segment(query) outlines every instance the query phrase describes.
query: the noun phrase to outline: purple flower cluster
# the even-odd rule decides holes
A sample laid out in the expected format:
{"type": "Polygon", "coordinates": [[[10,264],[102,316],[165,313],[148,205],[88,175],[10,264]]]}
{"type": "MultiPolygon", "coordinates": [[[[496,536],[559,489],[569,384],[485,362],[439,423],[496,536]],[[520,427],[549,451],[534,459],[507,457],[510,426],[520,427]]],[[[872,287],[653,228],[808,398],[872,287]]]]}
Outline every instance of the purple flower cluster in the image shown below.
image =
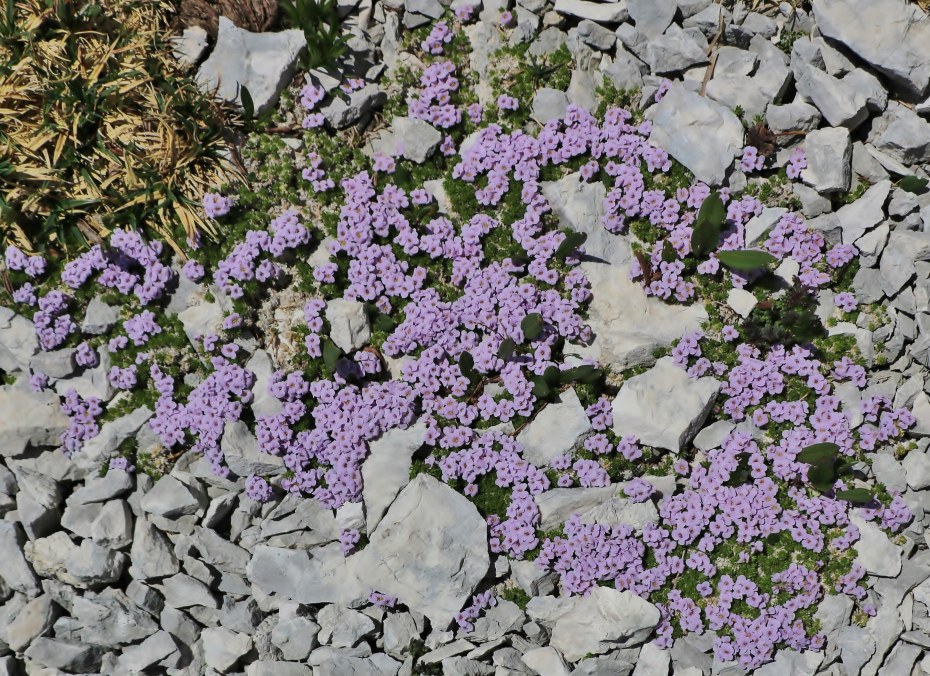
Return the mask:
{"type": "Polygon", "coordinates": [[[66,311],[70,298],[58,290],[52,290],[38,300],[39,310],[34,313],[33,319],[40,346],[43,350],[51,350],[60,346],[73,333],[78,330],[77,325],[66,311]]]}
{"type": "Polygon", "coordinates": [[[443,45],[449,43],[453,38],[453,33],[445,22],[441,21],[435,24],[429,35],[421,44],[421,49],[434,55],[439,55],[443,53],[443,45]]]}
{"type": "Polygon", "coordinates": [[[223,216],[229,213],[233,205],[234,201],[232,197],[225,196],[215,193],[205,193],[203,197],[203,205],[205,213],[208,218],[215,219],[223,216]]]}
{"type": "Polygon", "coordinates": [[[493,590],[488,590],[473,596],[471,604],[461,611],[456,614],[455,618],[460,628],[465,632],[470,632],[474,630],[474,622],[483,610],[497,605],[497,598],[493,590]]]}
{"type": "Polygon", "coordinates": [[[20,271],[24,272],[28,277],[33,278],[39,277],[45,272],[46,266],[46,260],[41,256],[28,256],[20,249],[14,245],[9,245],[5,252],[5,258],[6,266],[9,270],[20,271]]]}
{"type": "Polygon", "coordinates": [[[307,244],[310,238],[309,231],[300,221],[297,210],[292,208],[286,211],[271,222],[268,231],[260,230],[251,230],[246,233],[245,241],[238,243],[227,257],[219,262],[213,277],[218,286],[233,298],[241,298],[245,292],[239,282],[245,283],[253,281],[264,282],[275,279],[280,271],[277,265],[269,258],[262,259],[262,254],[266,253],[278,259],[288,251],[307,244]]]}
{"type": "Polygon", "coordinates": [[[765,157],[759,154],[757,148],[751,145],[744,147],[740,163],[740,169],[746,173],[757,171],[763,168],[765,161],[765,157]]]}
{"type": "Polygon", "coordinates": [[[803,148],[800,146],[796,146],[792,151],[789,157],[789,163],[786,168],[786,173],[789,179],[797,179],[800,175],[802,170],[807,167],[806,157],[803,148]]]}
{"type": "Polygon", "coordinates": [[[462,118],[462,111],[452,103],[452,94],[458,90],[459,83],[455,75],[455,64],[451,61],[440,61],[431,64],[425,69],[420,79],[422,87],[417,97],[408,99],[408,109],[411,117],[424,120],[437,127],[444,129],[452,127],[460,123],[462,118]]]}
{"type": "Polygon", "coordinates": [[[61,406],[61,411],[69,417],[69,427],[61,436],[63,451],[67,457],[80,450],[84,442],[96,436],[100,430],[96,420],[103,412],[102,401],[96,397],[83,398],[72,388],[66,391],[61,406]]]}

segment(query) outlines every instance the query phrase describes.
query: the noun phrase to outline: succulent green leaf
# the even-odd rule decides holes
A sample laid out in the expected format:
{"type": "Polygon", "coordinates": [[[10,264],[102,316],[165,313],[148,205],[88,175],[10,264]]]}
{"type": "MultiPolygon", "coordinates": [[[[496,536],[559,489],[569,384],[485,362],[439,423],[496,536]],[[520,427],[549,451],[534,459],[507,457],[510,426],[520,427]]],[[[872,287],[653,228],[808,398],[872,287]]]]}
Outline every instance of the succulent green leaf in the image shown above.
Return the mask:
{"type": "Polygon", "coordinates": [[[856,504],[865,504],[871,502],[874,498],[869,490],[862,488],[855,488],[836,492],[836,498],[856,504]]]}
{"type": "Polygon", "coordinates": [[[521,329],[526,340],[534,340],[541,334],[543,325],[543,319],[539,313],[532,313],[525,316],[521,323],[521,329]]]}
{"type": "Polygon", "coordinates": [[[586,233],[573,231],[567,233],[565,238],[556,250],[554,255],[556,259],[563,260],[585,243],[587,237],[586,233]]]}
{"type": "Polygon", "coordinates": [[[824,442],[807,446],[798,453],[795,459],[798,462],[813,464],[819,463],[828,459],[832,461],[835,457],[839,450],[839,446],[833,443],[828,442],[824,442]]]}
{"type": "Polygon", "coordinates": [[[694,224],[691,242],[692,252],[699,257],[704,257],[718,246],[720,233],[726,218],[726,210],[718,193],[713,191],[703,202],[694,224]]]}
{"type": "Polygon", "coordinates": [[[908,192],[917,194],[924,191],[928,184],[928,180],[911,175],[902,178],[897,184],[898,187],[908,192]]]}
{"type": "Polygon", "coordinates": [[[759,250],[736,250],[734,251],[718,251],[716,255],[722,264],[734,270],[749,271],[765,267],[778,261],[776,257],[767,252],[759,250]]]}

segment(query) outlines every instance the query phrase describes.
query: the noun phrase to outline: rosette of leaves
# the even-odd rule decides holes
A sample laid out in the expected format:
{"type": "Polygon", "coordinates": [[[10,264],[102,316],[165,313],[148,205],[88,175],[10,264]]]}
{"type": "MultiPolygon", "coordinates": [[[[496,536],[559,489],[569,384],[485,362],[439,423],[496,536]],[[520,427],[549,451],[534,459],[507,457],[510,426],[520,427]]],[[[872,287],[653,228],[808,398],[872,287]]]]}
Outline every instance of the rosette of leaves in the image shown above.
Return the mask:
{"type": "MultiPolygon", "coordinates": [[[[836,481],[841,477],[851,475],[853,471],[853,462],[839,455],[839,446],[833,443],[824,442],[807,446],[798,453],[795,460],[809,465],[807,475],[810,485],[819,492],[827,494],[832,492],[836,481]]],[[[834,497],[857,504],[865,504],[871,502],[874,498],[869,490],[862,488],[854,488],[837,491],[834,497]]]]}
{"type": "Polygon", "coordinates": [[[824,336],[826,332],[816,312],[817,306],[816,299],[810,291],[797,280],[779,299],[760,301],[742,325],[747,341],[759,346],[766,346],[778,344],[788,347],[798,344],[810,343],[816,338],[824,336]]]}
{"type": "Polygon", "coordinates": [[[98,242],[116,226],[148,229],[179,251],[175,237],[217,234],[203,215],[199,199],[209,187],[239,176],[224,158],[224,109],[203,94],[172,57],[167,22],[172,6],[161,0],[7,0],[0,7],[0,246],[15,243],[27,251],[57,254],[98,242]]]}
{"type": "Polygon", "coordinates": [[[306,70],[329,67],[347,52],[347,39],[341,29],[341,21],[336,0],[280,0],[280,7],[284,22],[287,26],[300,29],[304,32],[307,45],[302,64],[306,70]]]}

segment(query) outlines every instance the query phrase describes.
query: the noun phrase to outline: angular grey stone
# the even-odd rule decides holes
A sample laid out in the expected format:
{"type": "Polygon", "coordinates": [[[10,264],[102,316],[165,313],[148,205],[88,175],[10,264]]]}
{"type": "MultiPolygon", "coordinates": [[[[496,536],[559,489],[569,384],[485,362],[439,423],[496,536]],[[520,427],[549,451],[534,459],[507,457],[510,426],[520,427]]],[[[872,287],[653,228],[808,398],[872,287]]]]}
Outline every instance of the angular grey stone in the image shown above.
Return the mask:
{"type": "Polygon", "coordinates": [[[537,90],[532,103],[532,118],[541,125],[544,125],[551,120],[556,119],[562,119],[565,115],[566,109],[569,103],[568,97],[565,92],[559,90],[543,87],[537,90]]]}
{"type": "Polygon", "coordinates": [[[221,673],[225,673],[232,670],[236,663],[252,649],[252,641],[249,636],[231,631],[223,627],[203,629],[202,636],[205,662],[211,668],[221,673]]]}
{"type": "Polygon", "coordinates": [[[442,134],[428,123],[422,120],[406,117],[395,117],[392,122],[391,129],[393,133],[396,154],[417,163],[424,163],[438,146],[442,139],[442,134]]]}
{"type": "Polygon", "coordinates": [[[337,129],[343,129],[357,122],[382,106],[387,99],[387,95],[378,85],[369,83],[361,89],[353,92],[345,99],[338,95],[334,96],[331,102],[325,105],[321,110],[327,122],[337,129]]]}
{"type": "Polygon", "coordinates": [[[825,128],[812,131],[807,135],[804,144],[807,166],[801,173],[801,179],[820,193],[839,192],[848,191],[850,187],[851,173],[852,146],[848,129],[841,128],[825,128]]]}
{"type": "MultiPolygon", "coordinates": [[[[318,644],[317,636],[320,630],[320,625],[307,618],[298,616],[287,620],[282,620],[277,623],[272,631],[271,638],[272,643],[281,650],[282,655],[286,660],[297,661],[306,660],[310,653],[318,644]]],[[[384,620],[386,625],[391,616],[384,620]]]]}
{"type": "Polygon", "coordinates": [[[813,66],[809,65],[795,70],[796,86],[802,99],[813,104],[818,108],[830,125],[854,129],[868,118],[870,110],[883,110],[887,102],[887,96],[875,77],[858,68],[843,78],[835,77],[813,66]]]}
{"type": "Polygon", "coordinates": [[[195,486],[180,481],[173,476],[167,475],[160,478],[149,492],[144,495],[140,503],[141,508],[146,512],[170,519],[175,519],[184,515],[195,514],[207,508],[208,502],[206,495],[194,479],[195,486]]]}
{"type": "Polygon", "coordinates": [[[64,532],[58,531],[49,536],[27,543],[24,548],[26,557],[41,577],[56,577],[64,583],[84,589],[96,587],[113,582],[119,578],[125,562],[125,554],[103,548],[88,540],[84,540],[78,548],[64,532]]]}
{"type": "Polygon", "coordinates": [[[71,673],[90,673],[96,670],[100,663],[103,650],[98,646],[90,645],[75,641],[49,638],[44,638],[35,639],[24,655],[30,660],[49,669],[59,669],[71,673]]]}
{"type": "Polygon", "coordinates": [[[23,554],[25,538],[20,528],[16,523],[0,520],[0,560],[3,564],[0,568],[0,577],[10,589],[31,596],[37,595],[39,590],[38,580],[23,554]]]}
{"type": "Polygon", "coordinates": [[[362,464],[363,494],[367,527],[365,532],[372,533],[398,493],[409,483],[413,453],[422,446],[426,430],[425,424],[419,423],[406,429],[394,428],[378,439],[369,443],[370,454],[362,464]]]}
{"type": "Polygon", "coordinates": [[[66,348],[50,351],[41,351],[34,356],[30,362],[30,371],[44,373],[51,378],[67,378],[74,373],[76,366],[74,360],[75,348],[66,348]]]}
{"type": "Polygon", "coordinates": [[[240,477],[247,477],[252,474],[264,476],[275,476],[283,473],[285,469],[282,457],[277,456],[262,452],[258,447],[258,443],[255,437],[249,430],[247,425],[242,420],[226,421],[221,443],[224,459],[231,471],[240,477]]]}
{"type": "Polygon", "coordinates": [[[113,500],[103,504],[101,511],[91,526],[91,536],[94,542],[103,547],[111,549],[120,549],[130,544],[132,540],[133,524],[131,511],[126,500],[113,500]]]}
{"type": "Polygon", "coordinates": [[[860,530],[860,538],[854,545],[858,560],[869,574],[884,577],[895,577],[901,570],[901,549],[890,541],[887,536],[876,524],[866,521],[856,513],[851,513],[849,519],[860,530]]]}
{"type": "Polygon", "coordinates": [[[207,31],[200,26],[189,26],[179,35],[171,38],[173,56],[182,66],[191,67],[197,64],[209,46],[207,31]]]}
{"type": "Polygon", "coordinates": [[[534,57],[539,58],[553,53],[566,43],[566,33],[558,28],[551,27],[542,31],[532,43],[528,49],[528,54],[534,57]]]}
{"type": "Polygon", "coordinates": [[[105,502],[124,495],[132,490],[134,483],[132,474],[120,471],[108,471],[104,477],[94,476],[88,477],[85,481],[85,485],[75,490],[68,499],[69,504],[85,504],[105,502]]]}
{"type": "Polygon", "coordinates": [[[132,576],[137,579],[147,579],[170,576],[176,574],[179,570],[179,562],[174,553],[174,548],[166,536],[146,519],[141,517],[136,519],[132,545],[130,552],[131,565],[129,571],[132,576]]]}
{"type": "Polygon", "coordinates": [[[376,626],[373,620],[363,613],[335,604],[331,604],[322,608],[317,615],[316,619],[319,624],[319,631],[318,638],[321,643],[340,648],[350,648],[355,646],[367,636],[371,635],[375,632],[376,626]]]}
{"type": "Polygon", "coordinates": [[[697,179],[712,185],[721,185],[727,171],[743,145],[744,130],[738,118],[727,108],[700,95],[679,84],[673,84],[661,101],[647,111],[646,115],[653,123],[650,141],[663,149],[693,172],[697,179]]]}
{"type": "Polygon", "coordinates": [[[38,339],[33,322],[10,309],[5,307],[0,307],[0,369],[9,372],[27,369],[31,358],[39,349],[38,339]]]}
{"type": "Polygon", "coordinates": [[[274,33],[253,33],[237,27],[226,16],[220,16],[216,43],[210,55],[198,70],[196,77],[199,86],[206,92],[216,89],[218,97],[241,105],[240,87],[247,88],[254,104],[256,114],[260,114],[275,105],[281,92],[289,85],[295,73],[299,54],[307,46],[303,31],[295,29],[274,33]]]}
{"type": "Polygon", "coordinates": [[[701,31],[707,39],[711,39],[718,31],[721,24],[725,26],[730,23],[732,15],[729,9],[718,3],[712,3],[699,11],[684,19],[681,26],[685,29],[695,28],[701,31]]]}
{"type": "Polygon", "coordinates": [[[162,591],[165,597],[166,605],[178,609],[182,609],[197,605],[212,608],[219,608],[221,604],[215,594],[202,582],[188,575],[179,573],[162,581],[162,591]]]}
{"type": "Polygon", "coordinates": [[[444,9],[442,4],[436,0],[405,0],[404,5],[407,12],[411,12],[423,15],[436,20],[442,16],[444,9]]]}
{"type": "Polygon", "coordinates": [[[283,407],[282,402],[271,395],[268,390],[272,375],[275,369],[270,356],[265,350],[259,349],[252,354],[245,367],[255,375],[255,382],[252,388],[253,400],[250,406],[256,418],[262,415],[273,415],[279,413],[283,407]]]}
{"type": "Polygon", "coordinates": [[[902,461],[906,474],[908,486],[913,490],[923,490],[930,486],[930,455],[925,451],[915,450],[908,453],[902,461]]]}
{"type": "Polygon", "coordinates": [[[646,50],[646,56],[645,60],[653,74],[664,74],[684,71],[693,66],[707,62],[707,56],[702,46],[684,31],[673,23],[664,34],[649,40],[646,50]]]}
{"type": "Polygon", "coordinates": [[[141,406],[131,412],[116,419],[103,424],[98,435],[85,442],[80,452],[73,455],[72,460],[85,474],[98,471],[100,466],[114,453],[122,442],[137,433],[140,429],[152,416],[153,412],[147,406],[141,406]]]}
{"type": "Polygon", "coordinates": [[[858,240],[867,232],[878,225],[885,217],[884,205],[887,200],[891,187],[891,181],[885,180],[879,182],[872,186],[857,200],[840,208],[836,213],[842,228],[843,243],[854,243],[858,240]]]}
{"type": "Polygon", "coordinates": [[[587,0],[556,0],[554,7],[556,12],[594,21],[600,23],[620,23],[626,21],[629,16],[626,2],[622,0],[615,2],[595,2],[587,0]]]}
{"type": "Polygon", "coordinates": [[[523,457],[538,467],[547,467],[556,456],[570,451],[591,429],[591,423],[573,388],[560,394],[558,402],[546,405],[520,433],[516,439],[523,447],[523,457]]]}
{"type": "Polygon", "coordinates": [[[490,567],[487,539],[487,526],[472,503],[463,496],[431,476],[421,473],[410,482],[398,496],[373,533],[369,533],[370,543],[360,552],[352,557],[352,568],[361,584],[395,596],[409,607],[428,616],[435,628],[444,629],[466,602],[490,567]]]}
{"type": "Polygon", "coordinates": [[[896,102],[891,102],[884,114],[874,120],[869,134],[868,139],[877,149],[886,153],[895,159],[907,165],[927,162],[930,158],[930,124],[912,110],[896,102]]]}
{"type": "Polygon", "coordinates": [[[817,128],[821,120],[821,114],[815,107],[800,100],[796,100],[790,103],[782,105],[770,105],[766,110],[766,121],[771,130],[776,133],[780,133],[792,131],[802,131],[806,132],[817,128]]]}
{"type": "Polygon", "coordinates": [[[214,531],[208,528],[195,527],[190,540],[196,547],[199,553],[198,558],[220,571],[241,574],[245,574],[251,555],[247,550],[221,537],[214,531]]]}
{"type": "Polygon", "coordinates": [[[69,419],[60,409],[60,401],[54,393],[49,391],[35,392],[5,386],[0,388],[0,457],[17,457],[24,453],[28,445],[39,446],[60,446],[60,437],[69,427],[69,419]]]}
{"type": "Polygon", "coordinates": [[[705,91],[708,97],[734,110],[738,107],[742,108],[748,119],[764,113],[773,98],[764,89],[762,83],[755,78],[743,75],[732,75],[718,74],[715,69],[715,75],[708,83],[705,91]]]}
{"type": "Polygon", "coordinates": [[[569,668],[561,654],[553,647],[546,646],[529,650],[522,654],[521,659],[522,663],[532,671],[529,672],[548,676],[566,676],[570,673],[569,668]]]}
{"type": "Polygon", "coordinates": [[[166,631],[158,631],[137,645],[128,646],[124,648],[117,662],[117,668],[126,673],[143,671],[168,657],[179,649],[175,639],[166,631]]]}
{"type": "Polygon", "coordinates": [[[58,615],[57,608],[49,594],[43,594],[28,602],[6,626],[4,639],[10,648],[15,652],[20,653],[36,638],[46,633],[52,626],[58,615]]]}
{"type": "Polygon", "coordinates": [[[329,323],[331,328],[330,336],[335,344],[342,350],[347,353],[364,347],[370,337],[370,327],[364,305],[357,301],[349,301],[340,298],[328,301],[325,313],[326,319],[329,323]]]}
{"type": "Polygon", "coordinates": [[[581,267],[592,284],[593,297],[589,310],[589,321],[595,336],[593,343],[588,347],[572,345],[572,350],[584,356],[589,356],[619,371],[634,366],[652,363],[654,350],[661,346],[667,346],[689,331],[697,330],[707,318],[706,310],[701,304],[671,305],[655,297],[646,296],[641,283],[630,279],[629,263],[605,265],[599,262],[583,262],[581,267]]]}
{"type": "MultiPolygon", "coordinates": [[[[552,624],[551,646],[560,651],[569,662],[577,662],[588,654],[603,654],[616,648],[634,647],[645,642],[659,621],[660,615],[656,606],[629,592],[621,592],[609,587],[597,586],[586,596],[578,596],[562,599],[548,619],[552,624]]],[[[532,604],[544,597],[535,597],[532,604]]]]}
{"type": "Polygon", "coordinates": [[[613,403],[614,432],[620,436],[632,434],[643,444],[676,452],[692,440],[708,416],[722,383],[711,377],[703,377],[694,381],[669,357],[662,357],[650,371],[625,381],[613,403]]]}
{"type": "Polygon", "coordinates": [[[924,233],[895,229],[890,234],[888,242],[883,251],[879,266],[882,282],[882,289],[889,297],[895,295],[916,273],[916,261],[930,261],[930,233],[924,233]]]}
{"type": "Polygon", "coordinates": [[[81,625],[80,638],[85,643],[115,648],[144,639],[158,631],[158,623],[146,612],[131,601],[125,593],[117,589],[109,588],[97,594],[91,594],[81,597],[75,597],[71,612],[81,625]]]}
{"type": "MultiPolygon", "coordinates": [[[[634,90],[643,86],[643,75],[647,70],[647,66],[634,56],[626,51],[622,46],[618,44],[613,61],[608,63],[603,70],[604,74],[614,86],[621,90],[634,90]]],[[[602,62],[602,64],[610,59],[606,58],[602,62]]]]}
{"type": "Polygon", "coordinates": [[[612,48],[616,42],[616,34],[597,23],[589,20],[582,20],[577,27],[578,34],[584,43],[591,47],[602,51],[606,51],[612,48]]]}
{"type": "Polygon", "coordinates": [[[373,585],[370,581],[357,581],[349,567],[338,543],[332,543],[323,547],[317,547],[309,551],[278,548],[261,545],[256,546],[246,570],[250,583],[264,594],[272,594],[304,604],[341,603],[350,604],[358,599],[366,597],[373,585]]]}
{"type": "Polygon", "coordinates": [[[650,39],[661,36],[671,23],[675,15],[677,8],[677,0],[628,0],[628,7],[630,15],[635,24],[637,30],[650,39]]]}
{"type": "Polygon", "coordinates": [[[255,661],[246,666],[246,676],[313,676],[313,670],[308,666],[304,664],[284,662],[282,661],[255,661]]]}
{"type": "Polygon", "coordinates": [[[918,19],[906,4],[892,0],[818,0],[813,9],[818,28],[824,36],[842,43],[859,57],[867,62],[912,94],[923,96],[930,85],[930,21],[918,19]]]}

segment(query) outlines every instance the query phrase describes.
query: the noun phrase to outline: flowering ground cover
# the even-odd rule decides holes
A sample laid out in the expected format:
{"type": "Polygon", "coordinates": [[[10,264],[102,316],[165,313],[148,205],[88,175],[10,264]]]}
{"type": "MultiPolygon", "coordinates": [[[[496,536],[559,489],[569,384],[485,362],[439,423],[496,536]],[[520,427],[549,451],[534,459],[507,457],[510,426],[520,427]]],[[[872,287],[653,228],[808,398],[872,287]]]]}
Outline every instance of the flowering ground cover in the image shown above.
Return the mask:
{"type": "MultiPolygon", "coordinates": [[[[32,319],[43,351],[73,348],[78,369],[102,369],[110,386],[123,393],[108,403],[72,389],[60,394],[71,425],[60,438],[65,455],[74,456],[109,422],[147,405],[158,444],[143,450],[128,436],[100,470],[165,472],[170,461],[191,448],[206,457],[217,476],[235,478],[225,455],[223,433],[239,420],[255,435],[261,453],[280,459],[285,471],[243,475],[247,497],[260,503],[289,492],[335,510],[363,500],[362,470],[372,443],[394,429],[425,425],[410,473],[433,475],[471,500],[487,524],[490,552],[555,572],[564,595],[589,595],[600,585],[631,592],[656,605],[661,615],[654,634],[663,648],[682,635],[712,631],[715,659],[753,669],[771,660],[777,648],[820,650],[826,639],[813,615],[826,593],[853,597],[859,619],[875,613],[855,550],[863,521],[895,537],[913,518],[902,498],[869,475],[863,452],[890,447],[904,454],[914,416],[885,396],[860,397],[868,364],[850,335],[829,333],[830,325],[880,311],[856,300],[850,286],[859,253],[853,245],[832,245],[791,209],[761,233],[750,225],[764,205],[758,190],[711,190],[650,141],[652,126],[635,108],[636,94],[604,88],[600,111],[573,105],[543,125],[531,121],[526,80],[543,67],[564,78],[560,52],[542,66],[512,48],[509,72],[497,74],[490,104],[479,103],[463,30],[472,18],[466,10],[408,34],[425,68],[399,72],[389,109],[394,115],[430,123],[442,136],[422,162],[409,159],[410,147],[368,154],[326,128],[319,108],[334,94],[312,77],[291,104],[306,133],[294,160],[275,158],[284,145],[270,136],[254,140],[246,157],[259,168],[257,186],[218,186],[203,199],[204,212],[228,237],[220,244],[190,241],[186,262],[157,242],[123,229],[56,270],[12,246],[5,251],[16,311],[32,319]],[[631,276],[647,295],[669,304],[704,305],[708,321],[635,367],[621,368],[577,355],[597,338],[587,321],[593,290],[582,263],[601,256],[604,241],[626,250],[631,276]],[[715,381],[713,404],[698,424],[723,430],[711,444],[672,450],[645,442],[615,421],[618,393],[666,356],[693,381],[715,381]],[[576,513],[553,529],[543,529],[538,498],[551,490],[618,486],[624,505],[654,504],[655,518],[645,524],[589,522],[576,513]],[[518,439],[545,411],[575,397],[587,418],[576,444],[536,463],[518,439]],[[548,185],[569,176],[604,190],[598,238],[557,216],[545,193],[548,185]],[[259,413],[253,357],[258,343],[278,347],[259,413]],[[203,292],[213,323],[168,303],[171,295],[203,292]],[[89,317],[92,300],[115,307],[115,319],[101,328],[89,317]],[[286,300],[297,312],[286,322],[267,322],[267,315],[286,300]],[[818,314],[818,291],[834,291],[835,308],[818,314]],[[752,307],[742,315],[733,309],[734,292],[752,307]]],[[[773,169],[759,147],[744,148],[740,168],[782,186],[797,179],[807,160],[797,147],[786,168],[773,169]]],[[[526,603],[519,590],[485,585],[455,618],[465,637],[497,596],[526,603]]],[[[363,528],[346,528],[338,537],[344,555],[351,557],[369,542],[363,528]]],[[[391,611],[404,601],[373,588],[370,602],[391,611]]],[[[49,386],[48,375],[36,370],[29,383],[38,392],[49,386]]]]}

